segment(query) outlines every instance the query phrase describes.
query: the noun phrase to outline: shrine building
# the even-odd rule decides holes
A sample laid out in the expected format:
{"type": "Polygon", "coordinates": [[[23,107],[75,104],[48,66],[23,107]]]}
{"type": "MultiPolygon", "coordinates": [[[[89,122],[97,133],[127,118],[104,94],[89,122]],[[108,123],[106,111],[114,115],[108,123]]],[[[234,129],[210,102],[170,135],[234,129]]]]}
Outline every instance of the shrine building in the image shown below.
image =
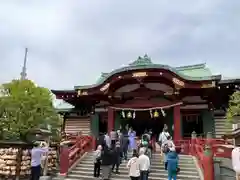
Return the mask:
{"type": "Polygon", "coordinates": [[[174,140],[179,140],[186,137],[190,137],[193,130],[200,136],[205,136],[208,132],[212,132],[216,136],[222,131],[218,122],[219,116],[224,117],[228,104],[229,96],[235,91],[239,89],[240,79],[233,79],[223,80],[221,75],[212,75],[210,70],[205,64],[201,64],[178,67],[173,67],[166,65],[158,64],[154,64],[147,55],[140,57],[135,61],[127,66],[115,70],[109,73],[102,73],[98,81],[94,85],[80,86],[76,86],[70,90],[52,90],[56,97],[63,100],[73,107],[57,109],[64,117],[64,123],[63,130],[68,133],[84,132],[82,133],[98,136],[100,132],[108,132],[114,129],[118,129],[121,127],[131,127],[140,135],[146,130],[151,129],[156,136],[162,131],[164,124],[167,124],[170,132],[173,136],[174,140]]]}

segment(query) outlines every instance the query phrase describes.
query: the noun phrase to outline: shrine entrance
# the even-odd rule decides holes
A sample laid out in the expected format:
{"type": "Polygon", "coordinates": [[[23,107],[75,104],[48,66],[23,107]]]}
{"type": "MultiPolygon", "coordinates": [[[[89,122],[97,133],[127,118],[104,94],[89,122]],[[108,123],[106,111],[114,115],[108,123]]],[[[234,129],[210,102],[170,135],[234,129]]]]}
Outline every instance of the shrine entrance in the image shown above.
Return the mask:
{"type": "Polygon", "coordinates": [[[200,114],[186,114],[182,116],[183,135],[183,137],[191,137],[192,132],[195,131],[198,137],[199,136],[204,136],[203,124],[203,120],[200,114]]]}
{"type": "Polygon", "coordinates": [[[150,111],[139,111],[135,113],[135,117],[130,117],[132,118],[126,117],[121,119],[121,127],[126,128],[126,129],[131,128],[135,131],[137,136],[140,136],[146,131],[152,130],[152,132],[154,136],[158,136],[162,130],[166,122],[166,118],[164,116],[160,115],[157,117],[151,117],[151,114],[148,112],[150,111]]]}

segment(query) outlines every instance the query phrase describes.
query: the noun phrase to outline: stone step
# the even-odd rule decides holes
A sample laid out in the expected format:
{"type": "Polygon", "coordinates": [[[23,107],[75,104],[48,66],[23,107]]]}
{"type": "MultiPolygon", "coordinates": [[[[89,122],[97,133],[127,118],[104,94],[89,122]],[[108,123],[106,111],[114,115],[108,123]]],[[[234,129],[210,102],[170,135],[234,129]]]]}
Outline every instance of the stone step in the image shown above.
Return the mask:
{"type": "MultiPolygon", "coordinates": [[[[95,180],[97,179],[92,177],[86,176],[80,176],[82,177],[72,178],[64,178],[64,180],[95,180]]],[[[158,177],[157,179],[149,177],[149,180],[168,180],[168,178],[164,177],[158,177]]],[[[131,178],[127,177],[129,178],[113,177],[115,178],[111,178],[111,180],[128,180],[131,178]]],[[[191,180],[185,177],[183,178],[177,178],[177,180],[191,180]]],[[[54,180],[63,180],[60,178],[56,177],[54,178],[52,179],[54,180]]],[[[195,179],[193,180],[202,180],[199,178],[195,179]]]]}
{"type": "Polygon", "coordinates": [[[215,125],[227,126],[225,125],[227,124],[226,121],[219,121],[215,122],[215,125]]]}
{"type": "MultiPolygon", "coordinates": [[[[191,162],[192,161],[192,157],[190,158],[182,158],[180,155],[179,160],[181,162],[191,162]]],[[[152,162],[157,162],[161,161],[162,157],[157,157],[153,156],[151,159],[152,162]]],[[[93,155],[92,157],[87,157],[82,160],[84,161],[93,161],[94,157],[93,159],[93,155]]],[[[128,156],[128,159],[132,158],[130,157],[132,156],[128,156]]]]}
{"type": "MultiPolygon", "coordinates": [[[[191,156],[189,157],[179,156],[179,159],[183,161],[192,161],[192,157],[191,156]]],[[[159,156],[161,155],[152,155],[152,159],[153,161],[156,160],[157,160],[157,161],[161,159],[162,157],[159,156]]],[[[92,156],[88,156],[85,158],[83,159],[93,160],[94,157],[92,156]]],[[[132,156],[133,155],[128,155],[128,158],[131,158],[132,156]]]]}
{"type": "MultiPolygon", "coordinates": [[[[188,155],[179,155],[179,159],[185,161],[185,160],[189,160],[192,161],[192,157],[188,155]]],[[[157,154],[154,153],[152,156],[152,160],[156,160],[154,159],[160,160],[161,159],[160,154],[161,153],[157,154]]],[[[93,153],[89,154],[83,159],[93,159],[93,153]]],[[[132,155],[130,152],[128,155],[128,158],[131,158],[132,156],[132,155]]]]}
{"type": "MultiPolygon", "coordinates": [[[[85,174],[90,174],[88,173],[92,174],[93,170],[94,169],[87,168],[81,167],[83,168],[78,168],[74,169],[71,173],[73,173],[80,174],[78,173],[85,174]]],[[[196,176],[198,176],[198,173],[196,169],[192,169],[191,171],[187,170],[181,169],[181,174],[196,176]]],[[[167,174],[166,170],[162,168],[163,169],[151,169],[151,173],[152,175],[167,174]]],[[[120,168],[119,170],[121,174],[128,174],[128,170],[125,166],[125,168],[120,168]]]]}
{"type": "MultiPolygon", "coordinates": [[[[187,174],[198,175],[198,171],[197,173],[196,168],[181,168],[181,174],[187,174]]],[[[72,171],[73,173],[76,172],[82,171],[89,172],[89,171],[92,172],[92,169],[87,167],[82,166],[78,166],[72,171]]],[[[164,173],[167,171],[164,168],[160,169],[159,168],[155,169],[151,168],[153,169],[151,169],[153,173],[164,173]]],[[[125,165],[125,167],[120,167],[119,170],[121,173],[128,173],[128,169],[126,167],[125,165]]]]}
{"type": "Polygon", "coordinates": [[[231,128],[224,126],[217,125],[216,127],[215,125],[215,131],[218,130],[231,130],[231,128]]]}
{"type": "MultiPolygon", "coordinates": [[[[87,154],[85,158],[70,172],[66,178],[63,179],[67,180],[93,180],[93,168],[94,164],[93,163],[93,152],[87,154]]],[[[179,174],[177,179],[180,180],[200,180],[198,172],[193,160],[191,156],[185,155],[179,155],[179,166],[181,170],[179,174]]],[[[149,176],[149,180],[167,180],[167,172],[164,168],[163,162],[162,164],[161,162],[159,153],[154,153],[153,156],[151,163],[151,172],[149,176]]],[[[114,180],[125,180],[129,179],[128,174],[128,170],[126,167],[127,161],[123,161],[119,168],[120,173],[119,175],[114,173],[112,175],[111,179],[114,180]]],[[[60,180],[60,179],[56,177],[52,179],[55,180],[60,180]]],[[[128,156],[131,157],[131,153],[129,153],[128,156]]]]}
{"type": "MultiPolygon", "coordinates": [[[[69,173],[68,178],[81,178],[85,180],[90,180],[90,179],[92,180],[93,178],[93,176],[91,175],[76,174],[74,173],[75,174],[70,174],[69,173]]],[[[192,180],[199,180],[199,176],[194,176],[186,175],[179,173],[177,177],[177,179],[192,180]]],[[[159,180],[160,177],[164,179],[167,179],[167,173],[165,174],[159,174],[155,176],[151,175],[153,174],[151,172],[149,175],[149,180],[159,180]]],[[[117,175],[116,174],[112,174],[111,179],[114,180],[120,179],[123,180],[129,179],[129,177],[126,173],[126,175],[121,174],[117,175]]]]}
{"type": "MultiPolygon", "coordinates": [[[[190,170],[194,171],[192,170],[196,170],[195,164],[187,165],[185,165],[179,164],[180,169],[190,170]]],[[[164,165],[159,163],[158,165],[153,165],[152,163],[151,168],[152,170],[159,169],[164,169],[164,165]]],[[[79,164],[78,167],[86,167],[92,169],[93,169],[93,166],[95,165],[91,164],[79,164]]],[[[125,169],[126,168],[126,164],[121,164],[119,168],[121,169],[125,169]]]]}
{"type": "MultiPolygon", "coordinates": [[[[194,162],[192,161],[183,161],[179,160],[179,165],[182,166],[190,166],[194,165],[194,162]]],[[[93,160],[83,160],[79,163],[82,164],[92,164],[93,166],[93,160]]],[[[160,160],[158,161],[151,161],[151,165],[156,166],[160,165],[158,166],[160,166],[161,164],[160,160]]],[[[123,163],[119,166],[122,166],[126,163],[123,163]]]]}

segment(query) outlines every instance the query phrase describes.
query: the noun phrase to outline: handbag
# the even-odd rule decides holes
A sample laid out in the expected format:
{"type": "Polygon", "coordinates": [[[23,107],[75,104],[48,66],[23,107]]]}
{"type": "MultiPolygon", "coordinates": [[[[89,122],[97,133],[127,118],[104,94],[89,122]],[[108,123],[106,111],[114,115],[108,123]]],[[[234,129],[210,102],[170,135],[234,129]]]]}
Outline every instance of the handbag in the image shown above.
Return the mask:
{"type": "Polygon", "coordinates": [[[179,173],[180,172],[180,168],[178,167],[177,166],[176,172],[179,173]]]}
{"type": "Polygon", "coordinates": [[[169,149],[168,144],[165,144],[163,148],[163,153],[168,153],[169,151],[169,149]]]}

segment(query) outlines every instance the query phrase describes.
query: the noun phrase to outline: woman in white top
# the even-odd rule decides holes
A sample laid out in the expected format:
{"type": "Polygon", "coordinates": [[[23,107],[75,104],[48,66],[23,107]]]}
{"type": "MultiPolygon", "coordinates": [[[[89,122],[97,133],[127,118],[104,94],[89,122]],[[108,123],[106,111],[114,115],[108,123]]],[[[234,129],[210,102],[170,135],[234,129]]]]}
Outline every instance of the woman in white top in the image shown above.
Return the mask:
{"type": "Polygon", "coordinates": [[[233,168],[236,173],[236,180],[240,180],[240,147],[235,147],[232,151],[232,164],[233,168]]]}
{"type": "Polygon", "coordinates": [[[159,136],[158,143],[160,148],[161,154],[160,153],[161,156],[160,161],[163,161],[164,157],[164,155],[162,151],[162,147],[164,143],[165,145],[165,142],[169,139],[167,138],[171,136],[170,135],[167,130],[168,130],[167,126],[165,123],[163,131],[161,132],[159,136]]]}
{"type": "Polygon", "coordinates": [[[138,158],[138,154],[136,149],[134,149],[133,152],[133,157],[129,160],[127,164],[127,168],[129,169],[129,176],[131,180],[139,180],[140,176],[140,168],[138,158]]]}
{"type": "Polygon", "coordinates": [[[160,148],[165,141],[166,141],[168,136],[170,136],[170,134],[169,134],[167,126],[165,124],[165,128],[164,126],[163,131],[159,134],[159,138],[158,141],[160,148]]]}

